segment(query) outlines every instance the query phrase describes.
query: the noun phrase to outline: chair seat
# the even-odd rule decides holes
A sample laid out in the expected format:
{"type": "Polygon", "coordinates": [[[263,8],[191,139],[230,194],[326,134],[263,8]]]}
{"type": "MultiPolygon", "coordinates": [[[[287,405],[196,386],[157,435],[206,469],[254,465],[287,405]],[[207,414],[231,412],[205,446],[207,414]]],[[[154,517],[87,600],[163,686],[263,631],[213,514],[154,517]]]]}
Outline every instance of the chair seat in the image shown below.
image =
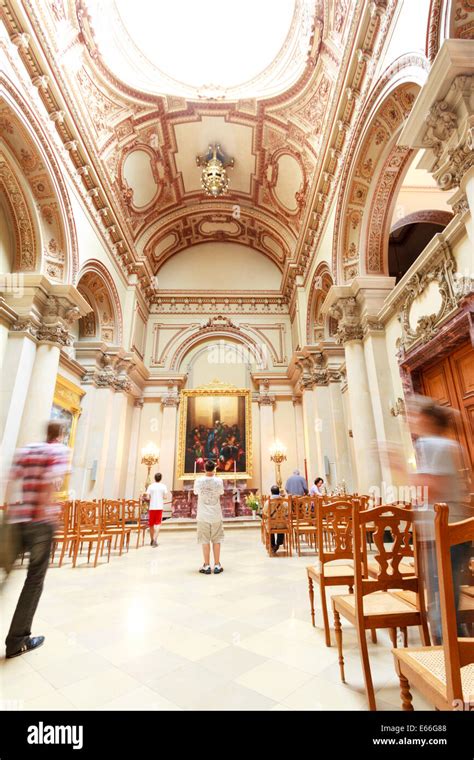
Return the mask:
{"type": "Polygon", "coordinates": [[[105,538],[107,536],[103,533],[101,534],[95,533],[86,533],[88,534],[84,534],[77,536],[75,536],[76,540],[78,540],[82,542],[85,541],[92,541],[97,540],[101,538],[105,538]]]}
{"type": "MultiPolygon", "coordinates": [[[[415,575],[415,570],[414,565],[412,565],[408,562],[400,562],[399,569],[402,576],[411,576],[415,575]]],[[[376,576],[380,570],[380,566],[375,558],[370,558],[367,563],[368,571],[370,575],[376,576]]]]}
{"type": "MultiPolygon", "coordinates": [[[[395,656],[418,674],[443,696],[446,692],[446,680],[445,659],[443,647],[435,647],[413,648],[392,650],[395,656]]],[[[463,698],[465,702],[474,702],[474,662],[461,668],[461,679],[463,691],[463,698]]]]}
{"type": "MultiPolygon", "coordinates": [[[[417,612],[411,603],[405,601],[398,596],[396,592],[389,592],[380,591],[364,596],[363,601],[363,605],[364,617],[369,616],[399,615],[404,613],[413,614],[417,612]]],[[[333,601],[339,609],[345,609],[351,616],[355,615],[356,596],[353,594],[337,596],[333,597],[333,601]]]]}
{"type": "MultiPolygon", "coordinates": [[[[353,579],[354,575],[354,569],[352,564],[346,564],[334,565],[324,564],[324,577],[331,578],[347,577],[353,579]]],[[[316,565],[307,568],[307,571],[316,576],[322,575],[320,566],[316,565]]]]}

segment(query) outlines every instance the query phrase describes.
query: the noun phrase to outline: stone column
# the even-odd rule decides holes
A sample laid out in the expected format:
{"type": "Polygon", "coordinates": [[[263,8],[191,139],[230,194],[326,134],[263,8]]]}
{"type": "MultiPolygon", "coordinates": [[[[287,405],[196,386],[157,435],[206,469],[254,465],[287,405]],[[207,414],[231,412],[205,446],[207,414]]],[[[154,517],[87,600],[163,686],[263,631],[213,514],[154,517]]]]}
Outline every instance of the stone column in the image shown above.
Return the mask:
{"type": "Polygon", "coordinates": [[[302,407],[302,400],[301,396],[294,395],[292,399],[294,410],[296,437],[295,441],[297,466],[301,473],[304,473],[305,445],[304,438],[304,431],[302,407]]]}
{"type": "Polygon", "coordinates": [[[90,481],[90,437],[96,406],[96,401],[95,397],[97,390],[91,379],[86,376],[81,382],[81,387],[86,391],[81,400],[81,414],[78,421],[74,449],[72,469],[70,485],[71,496],[76,499],[88,499],[90,490],[93,485],[90,481]]]}
{"type": "Polygon", "coordinates": [[[329,399],[331,414],[331,423],[332,439],[334,447],[335,470],[338,484],[340,484],[344,481],[348,490],[352,489],[352,471],[349,447],[348,425],[345,419],[342,389],[342,374],[340,370],[333,368],[329,370],[329,399]]]}
{"type": "Polygon", "coordinates": [[[132,415],[132,421],[129,445],[129,449],[127,469],[127,474],[125,490],[125,498],[132,499],[138,497],[138,490],[136,482],[138,454],[138,449],[140,433],[141,414],[144,403],[143,397],[134,400],[134,407],[132,415]]]}
{"type": "Polygon", "coordinates": [[[371,487],[381,488],[381,475],[376,432],[372,406],[363,345],[363,332],[361,327],[359,310],[355,297],[350,296],[340,299],[331,308],[331,315],[338,320],[338,340],[344,345],[350,409],[355,448],[356,452],[363,452],[362,456],[356,455],[356,465],[355,482],[356,488],[359,493],[368,493],[371,487]]]}
{"type": "Polygon", "coordinates": [[[269,495],[271,486],[276,483],[276,477],[275,466],[270,457],[270,449],[275,440],[274,415],[275,397],[268,394],[268,389],[265,385],[261,385],[259,395],[257,399],[259,405],[260,427],[260,458],[261,474],[260,478],[261,486],[261,492],[269,495]]]}
{"type": "Polygon", "coordinates": [[[394,392],[387,352],[384,326],[376,319],[366,320],[363,326],[364,334],[364,353],[373,412],[375,428],[378,445],[382,479],[388,485],[392,485],[392,473],[386,449],[400,449],[402,442],[398,420],[391,414],[390,405],[394,399],[394,392]]]}
{"type": "Polygon", "coordinates": [[[160,450],[159,469],[163,477],[163,481],[167,486],[170,491],[174,489],[177,442],[177,427],[178,419],[179,397],[176,390],[173,389],[168,395],[162,397],[161,403],[162,407],[162,419],[160,443],[160,450]]]}

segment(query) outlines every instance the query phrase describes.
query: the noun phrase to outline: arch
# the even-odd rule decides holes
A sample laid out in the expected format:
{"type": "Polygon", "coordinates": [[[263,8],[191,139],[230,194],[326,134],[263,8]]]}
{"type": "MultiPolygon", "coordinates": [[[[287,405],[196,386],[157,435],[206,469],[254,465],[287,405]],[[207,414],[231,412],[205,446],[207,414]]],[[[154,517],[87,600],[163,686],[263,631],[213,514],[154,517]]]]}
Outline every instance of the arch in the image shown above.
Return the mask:
{"type": "Polygon", "coordinates": [[[38,231],[35,225],[35,219],[29,199],[26,194],[15,169],[5,152],[0,147],[0,192],[5,202],[4,206],[11,223],[11,229],[14,245],[13,271],[32,271],[39,270],[41,265],[41,257],[38,231]]]}
{"type": "Polygon", "coordinates": [[[469,39],[474,39],[474,7],[471,0],[431,0],[428,25],[426,47],[426,54],[430,63],[433,63],[439,49],[446,38],[469,39]]]}
{"type": "Polygon", "coordinates": [[[306,339],[309,345],[330,337],[329,323],[326,324],[321,312],[322,305],[330,288],[334,283],[332,275],[327,262],[321,262],[315,270],[311,284],[307,313],[306,328],[306,339]]]}
{"type": "Polygon", "coordinates": [[[123,337],[123,322],[122,311],[119,296],[114,281],[106,268],[99,260],[89,260],[81,270],[78,281],[77,288],[94,310],[80,320],[80,328],[79,337],[83,339],[99,339],[112,344],[121,345],[123,337]]]}
{"type": "Polygon", "coordinates": [[[35,209],[34,216],[41,237],[37,241],[39,258],[35,261],[35,268],[43,272],[52,280],[75,283],[78,271],[78,248],[72,208],[64,179],[48,136],[42,127],[33,110],[4,74],[0,74],[0,122],[3,147],[14,159],[17,171],[34,202],[35,209]]]}
{"type": "Polygon", "coordinates": [[[410,53],[396,60],[384,73],[374,87],[361,114],[353,133],[346,163],[343,169],[336,209],[332,269],[338,282],[351,280],[357,275],[366,273],[383,274],[387,266],[387,255],[388,227],[391,217],[390,212],[413,153],[410,149],[396,144],[404,122],[413,105],[417,93],[426,78],[428,66],[425,57],[410,53]]]}
{"type": "Polygon", "coordinates": [[[210,318],[208,322],[197,331],[189,336],[181,342],[174,352],[171,358],[170,369],[174,371],[179,371],[186,356],[191,350],[200,344],[205,342],[221,340],[230,340],[234,343],[241,344],[250,356],[254,357],[256,363],[260,369],[268,369],[267,352],[250,337],[242,332],[240,328],[233,324],[231,320],[225,317],[216,316],[210,318]]]}
{"type": "Polygon", "coordinates": [[[417,223],[431,223],[446,227],[454,217],[454,214],[448,211],[444,211],[439,209],[425,209],[427,210],[415,211],[397,220],[392,226],[390,230],[391,234],[400,228],[407,225],[417,223]]]}

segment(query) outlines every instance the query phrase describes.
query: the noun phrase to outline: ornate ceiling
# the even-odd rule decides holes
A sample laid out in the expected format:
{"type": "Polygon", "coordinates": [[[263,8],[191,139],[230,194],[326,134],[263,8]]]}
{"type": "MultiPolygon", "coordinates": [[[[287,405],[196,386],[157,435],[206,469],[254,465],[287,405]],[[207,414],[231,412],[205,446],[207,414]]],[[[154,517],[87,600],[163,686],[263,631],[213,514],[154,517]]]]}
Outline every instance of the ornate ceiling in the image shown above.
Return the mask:
{"type": "MultiPolygon", "coordinates": [[[[260,77],[254,77],[255,95],[251,97],[250,80],[244,83],[248,95],[232,100],[227,99],[232,92],[205,93],[207,97],[186,98],[178,94],[155,95],[127,82],[109,67],[94,31],[94,16],[87,0],[23,0],[22,8],[37,37],[37,47],[23,41],[21,20],[10,11],[8,22],[13,39],[15,30],[20,53],[69,153],[69,167],[82,184],[82,190],[95,220],[105,228],[108,242],[127,275],[135,274],[149,303],[156,299],[155,276],[164,262],[183,249],[199,243],[230,241],[245,244],[272,260],[282,273],[281,295],[289,301],[294,296],[296,275],[305,276],[326,216],[347,134],[368,85],[394,9],[394,1],[314,0],[311,32],[301,74],[288,90],[270,97],[256,97],[266,87],[277,88],[271,63],[260,77]],[[216,141],[236,163],[229,171],[231,191],[222,199],[208,199],[200,188],[200,171],[194,159],[216,141]],[[40,57],[46,57],[49,68],[41,65],[40,57]]],[[[297,0],[289,32],[274,62],[277,71],[281,55],[294,44],[295,35],[305,18],[309,3],[297,0]]],[[[239,40],[244,55],[246,40],[239,40]]]]}

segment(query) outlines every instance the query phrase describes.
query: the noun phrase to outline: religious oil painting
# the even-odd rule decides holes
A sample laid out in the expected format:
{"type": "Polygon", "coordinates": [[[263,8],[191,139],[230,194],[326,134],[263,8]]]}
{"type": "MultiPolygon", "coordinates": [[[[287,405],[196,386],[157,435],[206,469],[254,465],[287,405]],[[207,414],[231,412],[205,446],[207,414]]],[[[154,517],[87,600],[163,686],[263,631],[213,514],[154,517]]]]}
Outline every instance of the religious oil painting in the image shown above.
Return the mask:
{"type": "Polygon", "coordinates": [[[178,477],[182,479],[192,479],[203,473],[208,460],[214,461],[219,475],[225,478],[243,479],[251,477],[252,466],[251,447],[251,399],[249,391],[220,385],[181,392],[180,435],[178,457],[178,477]]]}

